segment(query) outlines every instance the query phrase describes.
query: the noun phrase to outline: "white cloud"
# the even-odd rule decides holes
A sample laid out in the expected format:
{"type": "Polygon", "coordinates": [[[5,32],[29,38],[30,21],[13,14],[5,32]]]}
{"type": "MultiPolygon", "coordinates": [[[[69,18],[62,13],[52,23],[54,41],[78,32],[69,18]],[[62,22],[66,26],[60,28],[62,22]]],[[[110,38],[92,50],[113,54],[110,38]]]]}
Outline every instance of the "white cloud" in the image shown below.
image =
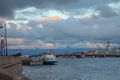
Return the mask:
{"type": "Polygon", "coordinates": [[[54,44],[52,43],[47,42],[40,40],[33,40],[33,41],[22,39],[24,38],[8,38],[8,46],[9,44],[8,48],[11,49],[33,49],[37,48],[44,49],[53,49],[54,48],[54,44]],[[30,42],[29,43],[29,41],[30,41],[30,42]]]}
{"type": "Polygon", "coordinates": [[[79,10],[79,14],[73,15],[74,18],[92,18],[94,16],[99,16],[100,12],[94,8],[90,7],[92,8],[84,8],[79,10]]]}
{"type": "Polygon", "coordinates": [[[8,38],[8,44],[14,44],[19,45],[17,44],[21,45],[19,44],[24,44],[24,39],[20,38],[8,38]]]}
{"type": "Polygon", "coordinates": [[[105,44],[101,43],[88,42],[86,42],[86,46],[89,48],[106,48],[105,44]]]}
{"type": "Polygon", "coordinates": [[[62,11],[57,10],[53,9],[55,10],[49,9],[51,10],[45,9],[40,9],[33,7],[30,7],[26,8],[22,10],[16,10],[15,13],[15,19],[22,19],[20,18],[30,20],[34,20],[47,17],[54,16],[59,16],[64,19],[68,18],[69,16],[70,15],[66,15],[61,12],[62,11]]]}
{"type": "Polygon", "coordinates": [[[42,24],[38,25],[39,28],[43,29],[44,28],[42,24]]]}
{"type": "Polygon", "coordinates": [[[111,3],[107,5],[112,8],[115,12],[120,13],[120,2],[116,2],[118,3],[111,3]]]}

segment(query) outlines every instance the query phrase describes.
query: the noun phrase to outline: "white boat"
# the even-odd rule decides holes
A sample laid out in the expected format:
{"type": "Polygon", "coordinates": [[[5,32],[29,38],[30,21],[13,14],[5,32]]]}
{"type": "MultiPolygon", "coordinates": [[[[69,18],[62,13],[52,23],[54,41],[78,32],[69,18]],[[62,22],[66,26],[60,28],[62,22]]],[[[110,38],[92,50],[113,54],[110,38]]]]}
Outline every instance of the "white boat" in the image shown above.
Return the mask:
{"type": "Polygon", "coordinates": [[[42,53],[41,59],[43,60],[43,64],[53,64],[57,62],[57,59],[55,55],[51,52],[46,52],[48,53],[42,53]]]}

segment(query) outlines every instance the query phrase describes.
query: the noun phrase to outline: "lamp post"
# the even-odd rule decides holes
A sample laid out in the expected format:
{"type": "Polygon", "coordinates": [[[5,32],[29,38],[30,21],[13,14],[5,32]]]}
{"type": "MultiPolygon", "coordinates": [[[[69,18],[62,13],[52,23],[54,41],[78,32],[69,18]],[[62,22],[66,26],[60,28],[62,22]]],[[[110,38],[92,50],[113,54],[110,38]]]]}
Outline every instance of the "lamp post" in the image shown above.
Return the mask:
{"type": "Polygon", "coordinates": [[[0,28],[4,28],[4,34],[5,46],[5,51],[4,56],[8,56],[7,43],[7,33],[6,26],[5,22],[3,27],[2,24],[4,22],[0,23],[0,28]]]}

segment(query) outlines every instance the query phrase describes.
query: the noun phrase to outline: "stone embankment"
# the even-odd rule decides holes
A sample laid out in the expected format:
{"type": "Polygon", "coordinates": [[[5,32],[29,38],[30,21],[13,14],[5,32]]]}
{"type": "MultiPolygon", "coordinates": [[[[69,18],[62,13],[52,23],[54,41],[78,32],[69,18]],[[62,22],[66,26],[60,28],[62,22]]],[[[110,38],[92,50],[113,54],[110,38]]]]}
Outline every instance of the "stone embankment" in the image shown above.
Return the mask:
{"type": "Polygon", "coordinates": [[[22,75],[22,58],[20,57],[8,57],[0,56],[0,80],[31,80],[27,78],[23,76],[22,75]]]}

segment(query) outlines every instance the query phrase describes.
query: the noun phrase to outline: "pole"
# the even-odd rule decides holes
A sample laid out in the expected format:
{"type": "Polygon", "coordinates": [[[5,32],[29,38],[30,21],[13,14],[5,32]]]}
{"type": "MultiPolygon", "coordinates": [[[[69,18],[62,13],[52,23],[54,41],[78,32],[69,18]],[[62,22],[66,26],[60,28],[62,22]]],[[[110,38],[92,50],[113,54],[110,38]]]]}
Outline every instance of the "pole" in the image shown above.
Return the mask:
{"type": "Polygon", "coordinates": [[[4,28],[5,26],[5,56],[8,56],[8,52],[7,45],[7,35],[6,24],[5,24],[4,28]]]}
{"type": "Polygon", "coordinates": [[[117,56],[118,54],[118,47],[117,49],[117,56]]]}

